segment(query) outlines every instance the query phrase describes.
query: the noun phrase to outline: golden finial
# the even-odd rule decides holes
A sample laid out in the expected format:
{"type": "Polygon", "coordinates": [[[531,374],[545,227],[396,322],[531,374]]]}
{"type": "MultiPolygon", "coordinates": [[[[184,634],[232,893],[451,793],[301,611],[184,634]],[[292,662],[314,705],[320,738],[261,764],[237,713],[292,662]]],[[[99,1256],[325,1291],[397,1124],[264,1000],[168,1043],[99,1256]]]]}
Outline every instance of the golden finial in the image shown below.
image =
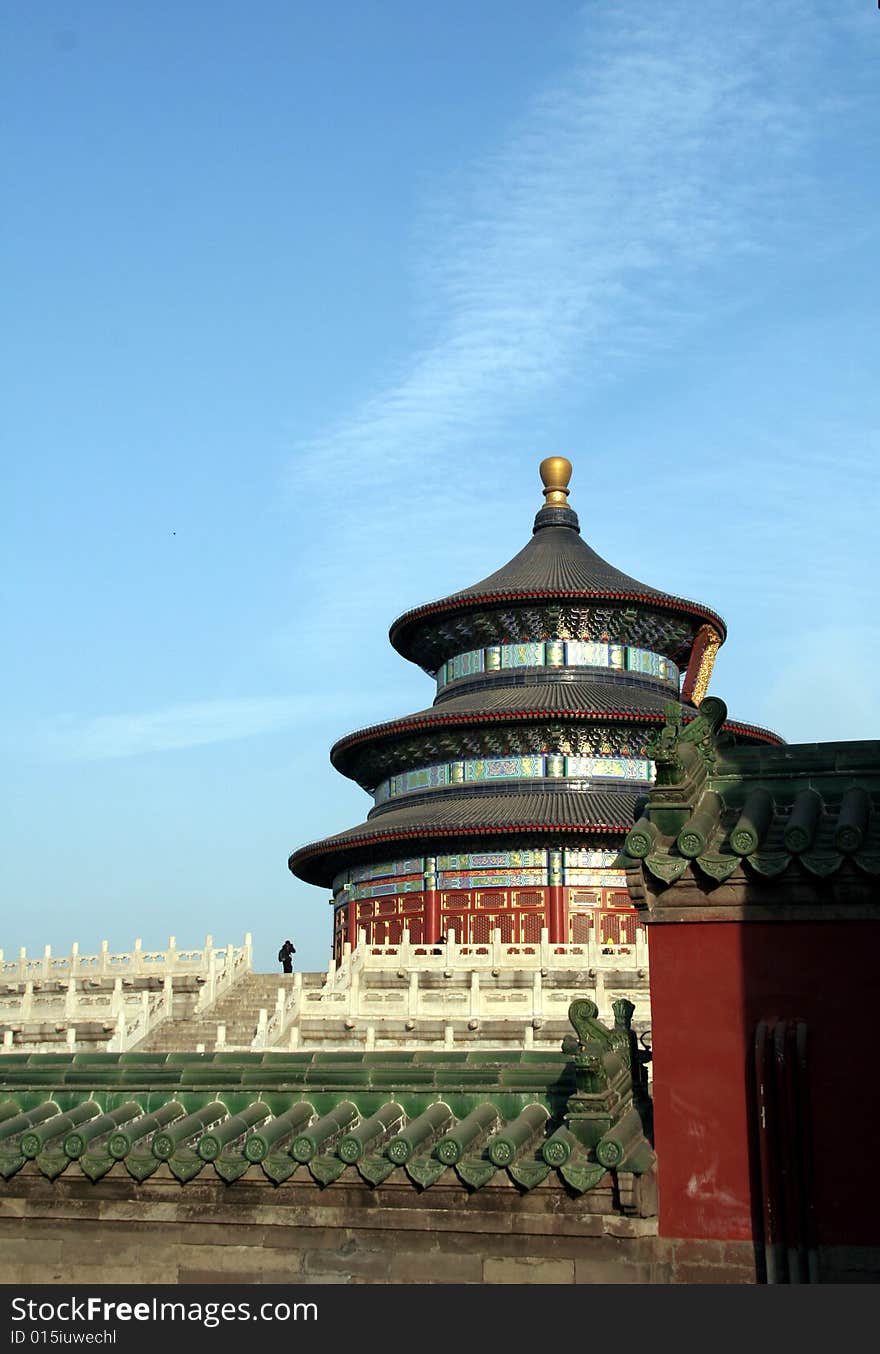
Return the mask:
{"type": "Polygon", "coordinates": [[[572,471],[572,466],[570,461],[564,457],[558,456],[552,456],[544,459],[540,464],[539,471],[544,487],[545,506],[552,507],[565,506],[569,493],[568,485],[572,471]]]}

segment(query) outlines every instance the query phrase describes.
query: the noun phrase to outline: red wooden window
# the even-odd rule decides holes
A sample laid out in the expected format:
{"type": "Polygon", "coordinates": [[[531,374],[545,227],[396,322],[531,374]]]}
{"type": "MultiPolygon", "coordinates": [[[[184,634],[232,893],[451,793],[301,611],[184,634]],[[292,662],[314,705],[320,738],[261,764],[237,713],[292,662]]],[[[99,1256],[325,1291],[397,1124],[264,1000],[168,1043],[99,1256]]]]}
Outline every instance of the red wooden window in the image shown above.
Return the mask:
{"type": "Polygon", "coordinates": [[[521,934],[521,940],[532,943],[539,943],[541,938],[541,932],[543,919],[542,916],[535,914],[525,914],[520,918],[521,934]]]}
{"type": "Polygon", "coordinates": [[[544,904],[544,896],[542,892],[538,890],[517,890],[513,896],[515,906],[525,908],[542,908],[544,904]]]}
{"type": "Polygon", "coordinates": [[[507,891],[497,890],[486,891],[479,891],[476,895],[476,904],[479,908],[484,909],[498,910],[507,907],[507,891]]]}
{"type": "Polygon", "coordinates": [[[589,942],[593,928],[594,920],[591,913],[570,913],[570,927],[571,943],[580,944],[585,944],[589,942]]]}

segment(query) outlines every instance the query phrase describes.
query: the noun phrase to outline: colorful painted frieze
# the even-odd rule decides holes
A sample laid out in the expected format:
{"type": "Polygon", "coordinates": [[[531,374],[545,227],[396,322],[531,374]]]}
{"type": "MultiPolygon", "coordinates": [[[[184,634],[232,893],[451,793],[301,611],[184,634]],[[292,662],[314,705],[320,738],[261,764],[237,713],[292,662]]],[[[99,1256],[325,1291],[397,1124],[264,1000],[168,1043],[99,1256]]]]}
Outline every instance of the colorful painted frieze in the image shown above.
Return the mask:
{"type": "Polygon", "coordinates": [[[511,869],[546,868],[547,858],[546,850],[516,850],[508,852],[443,855],[437,857],[437,870],[455,871],[482,870],[494,868],[511,869]]]}
{"type": "Polygon", "coordinates": [[[622,671],[627,670],[663,681],[677,689],[680,676],[678,668],[660,653],[628,645],[592,640],[549,640],[497,645],[456,655],[441,665],[436,674],[437,690],[441,690],[450,682],[479,673],[530,667],[545,667],[601,668],[622,671]]]}
{"type": "Polygon", "coordinates": [[[566,848],[563,853],[563,859],[566,870],[580,868],[593,870],[610,868],[618,857],[618,852],[611,850],[574,849],[566,848]]]}
{"type": "Polygon", "coordinates": [[[605,870],[600,871],[574,868],[566,868],[564,872],[564,881],[566,885],[581,887],[606,888],[613,889],[626,887],[625,875],[621,871],[605,870]]]}
{"type": "Polygon", "coordinates": [[[423,878],[416,879],[396,879],[381,883],[367,883],[355,884],[351,886],[351,897],[358,899],[380,897],[398,894],[421,893],[424,889],[423,878]]]}
{"type": "Polygon", "coordinates": [[[538,870],[525,870],[516,872],[502,871],[495,873],[464,873],[442,872],[438,878],[438,886],[441,890],[460,889],[502,889],[516,887],[527,887],[538,888],[547,884],[546,872],[538,870]]]}
{"type": "Polygon", "coordinates": [[[354,868],[337,877],[334,883],[334,889],[343,885],[368,880],[417,874],[421,874],[424,867],[424,861],[421,857],[388,862],[372,863],[354,868]]]}

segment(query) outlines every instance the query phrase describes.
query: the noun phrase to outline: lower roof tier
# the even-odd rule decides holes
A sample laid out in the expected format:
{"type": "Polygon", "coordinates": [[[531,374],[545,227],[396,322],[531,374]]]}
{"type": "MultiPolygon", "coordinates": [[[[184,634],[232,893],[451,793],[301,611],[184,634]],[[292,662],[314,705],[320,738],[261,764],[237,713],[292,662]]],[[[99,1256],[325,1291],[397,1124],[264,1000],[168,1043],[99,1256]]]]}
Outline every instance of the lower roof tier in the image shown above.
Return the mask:
{"type": "Polygon", "coordinates": [[[448,850],[473,848],[473,843],[501,842],[527,844],[591,843],[602,840],[620,844],[633,823],[636,807],[644,792],[632,789],[578,791],[563,788],[551,790],[532,790],[515,794],[437,794],[420,803],[405,803],[333,836],[301,847],[288,858],[290,872],[306,882],[330,889],[339,871],[362,861],[381,858],[383,853],[405,844],[408,850],[436,851],[440,843],[448,850]]]}

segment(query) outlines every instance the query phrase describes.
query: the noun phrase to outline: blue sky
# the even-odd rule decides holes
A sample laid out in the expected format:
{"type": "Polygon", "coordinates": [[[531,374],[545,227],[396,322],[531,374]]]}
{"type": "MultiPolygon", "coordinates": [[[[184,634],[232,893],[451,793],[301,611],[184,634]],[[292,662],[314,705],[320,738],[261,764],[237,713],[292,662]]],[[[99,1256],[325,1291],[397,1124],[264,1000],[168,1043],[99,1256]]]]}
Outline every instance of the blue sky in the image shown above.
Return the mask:
{"type": "Polygon", "coordinates": [[[273,970],[279,940],[292,936],[302,968],[325,967],[331,927],[327,893],[295,881],[285,865],[291,849],[362,820],[370,800],[329,766],[329,746],[346,731],[429,705],[434,684],[390,649],[387,627],[403,610],[481,579],[523,547],[542,499],[536,466],[549,453],[572,459],[571,499],[587,541],[626,573],[717,609],[730,627],[711,682],[734,716],[773,728],[790,742],[879,737],[876,585],[880,411],[877,332],[880,244],[880,15],[871,0],[666,0],[402,3],[46,3],[6,7],[0,20],[2,193],[3,699],[2,948],[115,948],[255,937],[255,967],[273,970]]]}

